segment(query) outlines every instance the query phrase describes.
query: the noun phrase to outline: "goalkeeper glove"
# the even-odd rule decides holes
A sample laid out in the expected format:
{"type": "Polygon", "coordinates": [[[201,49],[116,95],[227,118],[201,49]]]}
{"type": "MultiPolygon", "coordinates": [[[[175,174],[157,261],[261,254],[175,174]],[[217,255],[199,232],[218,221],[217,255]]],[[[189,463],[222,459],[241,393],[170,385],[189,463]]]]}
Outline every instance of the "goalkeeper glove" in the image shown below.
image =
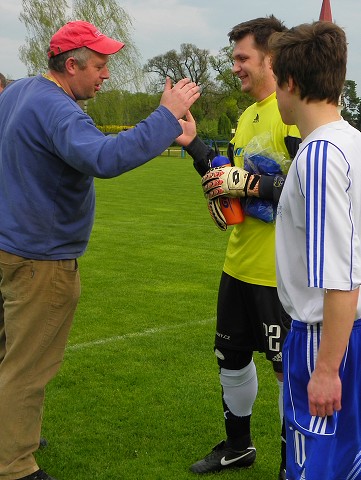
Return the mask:
{"type": "Polygon", "coordinates": [[[223,231],[227,230],[227,223],[222,211],[219,198],[214,198],[214,199],[208,201],[208,209],[212,219],[218,228],[223,231]]]}
{"type": "Polygon", "coordinates": [[[249,190],[255,190],[260,178],[260,175],[254,175],[239,167],[234,166],[230,167],[221,166],[216,168],[210,169],[202,178],[202,186],[206,197],[210,200],[225,195],[232,197],[245,197],[250,193],[249,190]]]}

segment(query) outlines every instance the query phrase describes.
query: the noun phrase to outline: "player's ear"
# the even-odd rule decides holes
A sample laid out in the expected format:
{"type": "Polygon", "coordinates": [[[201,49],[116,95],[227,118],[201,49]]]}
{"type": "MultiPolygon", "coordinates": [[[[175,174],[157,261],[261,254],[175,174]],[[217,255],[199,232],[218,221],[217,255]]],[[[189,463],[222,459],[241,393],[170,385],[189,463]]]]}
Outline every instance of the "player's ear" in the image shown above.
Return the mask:
{"type": "Polygon", "coordinates": [[[273,71],[272,68],[272,58],[270,54],[267,54],[265,57],[265,63],[268,68],[273,71]]]}
{"type": "Polygon", "coordinates": [[[294,93],[296,88],[296,85],[292,77],[290,75],[288,78],[287,85],[287,89],[289,93],[294,93]]]}

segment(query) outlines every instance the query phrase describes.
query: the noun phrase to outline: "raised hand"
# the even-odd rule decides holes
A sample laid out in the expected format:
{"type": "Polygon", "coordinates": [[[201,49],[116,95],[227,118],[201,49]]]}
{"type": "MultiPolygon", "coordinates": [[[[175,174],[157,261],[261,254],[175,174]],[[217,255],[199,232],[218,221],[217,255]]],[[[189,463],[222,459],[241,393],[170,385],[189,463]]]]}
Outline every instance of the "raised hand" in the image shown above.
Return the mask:
{"type": "Polygon", "coordinates": [[[200,96],[200,89],[195,82],[191,82],[189,78],[185,78],[176,83],[173,87],[170,78],[167,77],[164,90],[161,98],[160,105],[162,105],[172,112],[177,119],[184,117],[189,109],[200,96]]]}
{"type": "Polygon", "coordinates": [[[179,136],[176,140],[176,142],[180,145],[185,147],[189,145],[196,136],[197,134],[195,121],[190,111],[188,110],[185,115],[185,119],[179,119],[179,122],[183,130],[183,134],[179,136]]]}

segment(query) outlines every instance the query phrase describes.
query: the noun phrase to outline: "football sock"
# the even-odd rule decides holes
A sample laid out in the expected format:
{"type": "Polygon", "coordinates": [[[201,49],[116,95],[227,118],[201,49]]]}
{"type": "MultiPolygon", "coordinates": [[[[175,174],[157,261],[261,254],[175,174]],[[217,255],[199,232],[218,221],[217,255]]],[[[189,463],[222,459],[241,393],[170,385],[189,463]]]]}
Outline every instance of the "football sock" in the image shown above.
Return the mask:
{"type": "Polygon", "coordinates": [[[226,445],[235,450],[244,450],[251,444],[250,422],[253,405],[257,395],[258,383],[255,364],[253,360],[245,368],[238,370],[230,370],[221,368],[220,378],[223,391],[222,399],[223,403],[225,423],[225,427],[227,436],[226,445]]]}
{"type": "Polygon", "coordinates": [[[253,406],[257,395],[258,383],[255,365],[253,359],[247,366],[239,370],[232,370],[221,368],[220,373],[220,380],[223,390],[224,401],[233,415],[241,417],[251,415],[253,406]]]}
{"type": "Polygon", "coordinates": [[[227,437],[225,445],[235,450],[241,451],[246,449],[250,445],[251,441],[250,426],[251,415],[243,417],[238,417],[232,414],[227,407],[227,406],[223,401],[224,406],[225,418],[225,426],[227,437]]]}

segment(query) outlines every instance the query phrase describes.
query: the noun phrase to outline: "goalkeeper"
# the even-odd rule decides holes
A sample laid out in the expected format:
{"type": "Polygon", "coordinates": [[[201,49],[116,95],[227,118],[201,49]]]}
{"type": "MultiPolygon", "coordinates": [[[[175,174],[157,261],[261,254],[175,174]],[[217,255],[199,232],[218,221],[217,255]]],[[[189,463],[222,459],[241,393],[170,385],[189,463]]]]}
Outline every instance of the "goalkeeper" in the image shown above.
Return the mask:
{"type": "MultiPolygon", "coordinates": [[[[247,467],[255,461],[256,449],[252,442],[250,426],[252,409],[257,394],[258,382],[253,356],[254,351],[265,352],[267,359],[271,362],[280,388],[279,405],[281,420],[283,419],[282,400],[283,392],[282,359],[282,345],[289,326],[289,319],[282,308],[277,295],[275,265],[275,224],[245,215],[245,221],[235,226],[230,236],[218,293],[217,324],[215,339],[215,352],[219,366],[226,435],[226,440],[221,442],[205,457],[191,466],[192,472],[200,474],[220,471],[227,468],[247,467]]],[[[229,195],[236,197],[261,197],[277,204],[285,177],[281,175],[267,176],[250,173],[244,170],[244,152],[247,145],[257,137],[269,133],[269,149],[281,153],[288,159],[293,159],[300,142],[298,129],[283,124],[278,109],[268,47],[268,38],[274,31],[285,31],[285,26],[273,16],[245,22],[235,26],[228,35],[233,45],[233,72],[242,81],[242,91],[250,94],[255,101],[240,117],[235,135],[229,144],[228,156],[233,167],[220,167],[210,170],[210,162],[216,153],[197,137],[195,121],[189,112],[182,124],[184,133],[177,140],[194,159],[194,167],[203,177],[202,182],[209,204],[211,215],[221,229],[226,228],[218,203],[220,195],[229,195]]],[[[285,451],[282,447],[281,465],[278,478],[285,479],[285,451]]]]}

